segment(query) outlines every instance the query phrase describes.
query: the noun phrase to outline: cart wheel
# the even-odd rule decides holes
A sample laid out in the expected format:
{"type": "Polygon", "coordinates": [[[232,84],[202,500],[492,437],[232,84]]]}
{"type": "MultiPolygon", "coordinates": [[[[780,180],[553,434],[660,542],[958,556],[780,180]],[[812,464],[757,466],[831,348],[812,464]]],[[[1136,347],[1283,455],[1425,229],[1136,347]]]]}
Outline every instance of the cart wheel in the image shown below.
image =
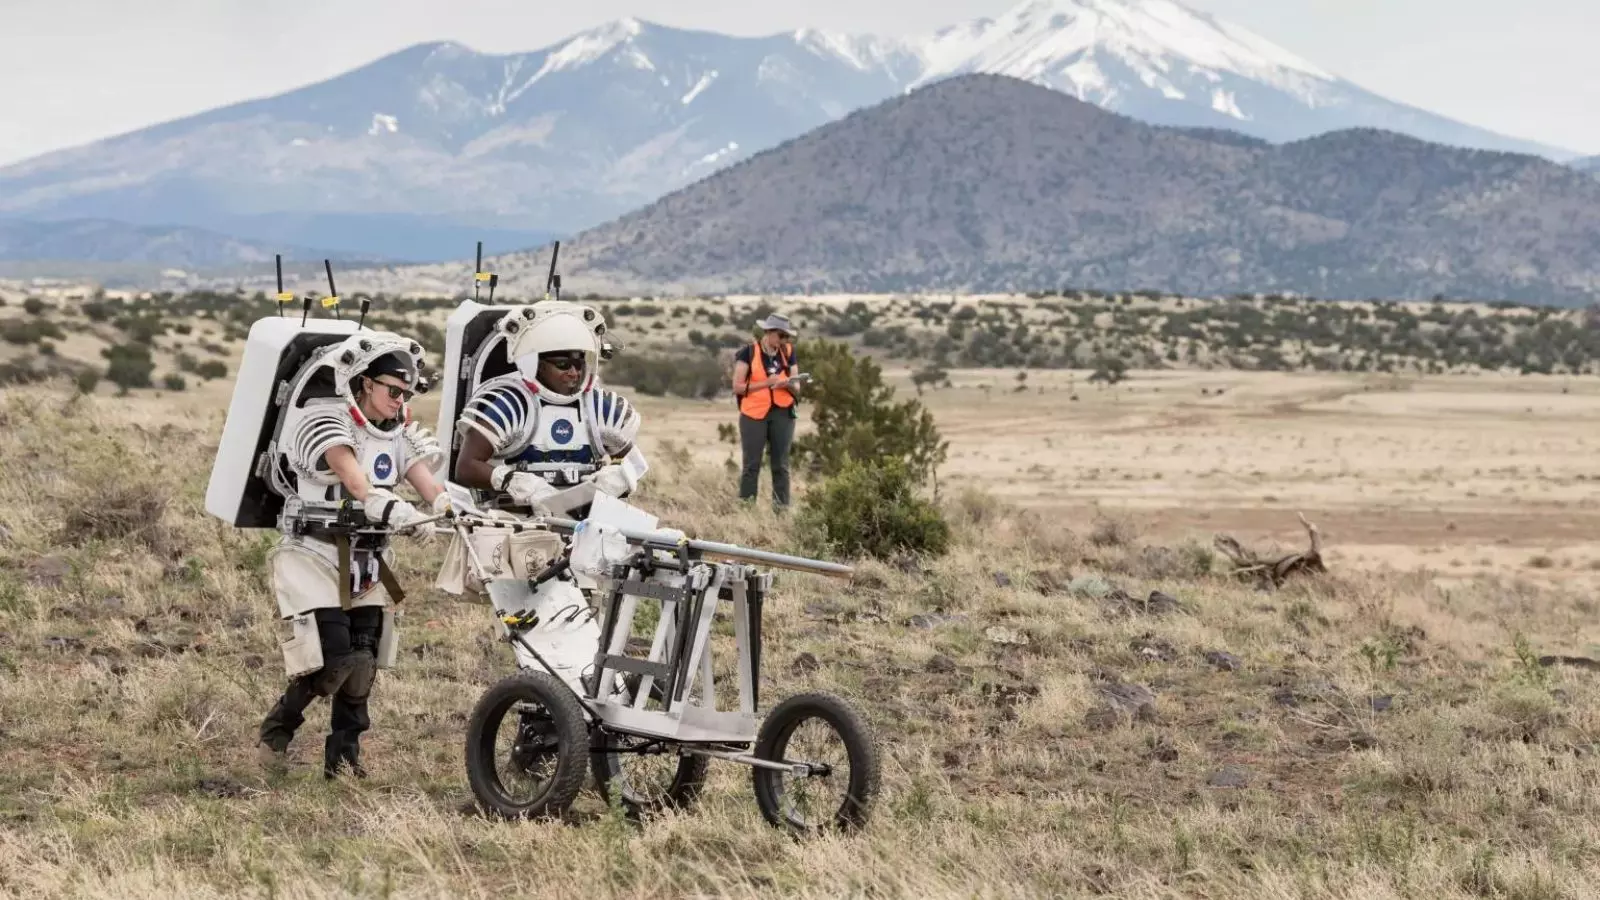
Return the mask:
{"type": "Polygon", "coordinates": [[[591,726],[591,764],[598,794],[609,803],[612,794],[616,793],[630,817],[637,819],[657,814],[669,809],[680,810],[693,806],[702,789],[709,766],[709,758],[681,753],[671,743],[663,745],[655,739],[610,732],[598,726],[591,726]],[[604,752],[606,747],[622,748],[618,751],[604,752]],[[645,752],[630,752],[635,748],[645,748],[645,752]]]}
{"type": "Polygon", "coordinates": [[[468,779],[475,797],[488,810],[508,820],[559,816],[568,808],[582,788],[587,753],[586,724],[583,709],[569,688],[545,672],[524,671],[508,676],[490,688],[477,702],[468,723],[465,752],[468,779]],[[508,719],[513,729],[509,750],[500,750],[499,732],[508,719]]]}
{"type": "Polygon", "coordinates": [[[821,769],[806,777],[757,766],[752,769],[754,792],[763,815],[770,824],[804,834],[830,830],[850,831],[864,826],[879,783],[878,751],[869,727],[849,705],[833,694],[815,692],[790,697],[772,709],[759,728],[753,755],[764,760],[811,764],[821,769]]]}

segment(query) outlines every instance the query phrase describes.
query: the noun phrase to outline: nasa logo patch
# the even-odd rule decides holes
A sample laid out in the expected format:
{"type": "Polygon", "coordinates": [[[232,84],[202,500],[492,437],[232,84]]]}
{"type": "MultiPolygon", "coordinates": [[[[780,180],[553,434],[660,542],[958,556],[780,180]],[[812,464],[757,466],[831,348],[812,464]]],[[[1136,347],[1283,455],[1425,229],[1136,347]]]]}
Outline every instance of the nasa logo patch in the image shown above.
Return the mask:
{"type": "Polygon", "coordinates": [[[386,480],[393,474],[393,461],[391,456],[387,453],[382,453],[374,459],[373,470],[376,477],[381,480],[386,480]]]}
{"type": "Polygon", "coordinates": [[[571,422],[564,419],[559,419],[552,424],[551,431],[551,435],[554,441],[559,444],[565,444],[571,441],[574,434],[574,430],[571,422]]]}

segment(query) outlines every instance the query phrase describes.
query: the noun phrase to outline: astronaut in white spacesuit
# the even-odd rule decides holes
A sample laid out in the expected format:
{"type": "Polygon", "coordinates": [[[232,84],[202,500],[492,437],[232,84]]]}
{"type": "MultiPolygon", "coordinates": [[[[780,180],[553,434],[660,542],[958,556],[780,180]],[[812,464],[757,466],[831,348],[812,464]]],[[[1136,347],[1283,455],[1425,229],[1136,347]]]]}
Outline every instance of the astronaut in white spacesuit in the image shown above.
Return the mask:
{"type": "Polygon", "coordinates": [[[601,344],[595,328],[604,322],[592,308],[564,301],[549,301],[531,306],[532,321],[519,321],[515,312],[506,324],[512,330],[506,351],[518,371],[483,382],[466,402],[458,426],[467,431],[453,477],[457,482],[512,501],[502,507],[518,512],[575,514],[576,510],[550,510],[546,504],[564,489],[592,481],[596,490],[622,499],[637,486],[643,457],[634,446],[641,422],[636,408],[616,392],[597,386],[601,344]]]}
{"type": "MultiPolygon", "coordinates": [[[[620,498],[629,496],[646,470],[642,453],[634,446],[640,427],[639,413],[624,397],[598,385],[603,318],[590,307],[565,301],[544,301],[511,312],[497,324],[507,335],[506,356],[516,371],[484,381],[466,400],[454,428],[464,434],[452,481],[481,491],[499,511],[520,515],[555,515],[586,519],[597,492],[620,498]]],[[[548,664],[577,691],[584,691],[601,635],[585,592],[593,589],[569,571],[541,584],[531,595],[520,595],[514,584],[502,584],[496,611],[528,613],[538,623],[520,632],[522,640],[514,647],[523,666],[539,665],[524,653],[524,645],[535,647],[548,664]]]]}
{"type": "Polygon", "coordinates": [[[429,470],[442,453],[436,440],[412,421],[407,402],[418,388],[422,351],[416,342],[387,333],[364,331],[345,339],[331,355],[336,364],[321,369],[322,388],[288,410],[277,445],[294,487],[283,516],[283,536],[269,558],[280,615],[295,622],[296,636],[283,646],[290,684],[259,726],[260,753],[269,767],[281,767],[290,741],[304,721],[304,711],[317,696],[331,698],[330,732],[324,746],[324,775],[330,779],[347,764],[357,778],[367,775],[360,761],[359,738],[370,726],[368,702],[377,669],[393,666],[396,650],[394,606],[404,596],[390,568],[389,535],[430,517],[393,492],[402,480],[410,484],[437,515],[448,507],[448,498],[429,470]],[[390,533],[353,532],[336,521],[330,528],[327,511],[359,510],[368,525],[388,526],[390,533]]]}

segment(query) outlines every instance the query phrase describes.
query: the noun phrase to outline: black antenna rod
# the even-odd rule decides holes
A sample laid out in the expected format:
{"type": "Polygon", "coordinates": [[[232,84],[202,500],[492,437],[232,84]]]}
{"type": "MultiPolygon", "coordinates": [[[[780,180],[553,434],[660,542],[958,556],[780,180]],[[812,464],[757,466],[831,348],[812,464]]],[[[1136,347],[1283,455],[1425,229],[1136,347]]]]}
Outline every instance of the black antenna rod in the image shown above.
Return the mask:
{"type": "Polygon", "coordinates": [[[551,262],[548,275],[547,274],[546,297],[549,300],[553,284],[557,293],[555,299],[559,299],[559,276],[556,274],[557,262],[559,256],[560,240],[554,242],[551,262]]]}
{"type": "Polygon", "coordinates": [[[492,273],[489,277],[489,288],[488,303],[492,305],[493,301],[494,292],[498,279],[498,275],[492,273]]]}
{"type": "Polygon", "coordinates": [[[276,294],[279,318],[283,317],[283,307],[284,303],[294,300],[292,293],[285,293],[283,289],[283,279],[281,254],[275,254],[275,259],[277,290],[277,296],[276,294]]]}
{"type": "Polygon", "coordinates": [[[473,298],[475,302],[479,299],[479,286],[483,279],[482,253],[483,249],[483,245],[482,241],[478,241],[476,245],[476,258],[474,276],[474,293],[473,298]]]}
{"type": "Polygon", "coordinates": [[[329,288],[329,296],[322,301],[323,308],[330,308],[334,309],[336,319],[342,319],[339,310],[340,299],[335,287],[333,275],[331,268],[331,260],[325,259],[325,268],[327,276],[329,288]]]}

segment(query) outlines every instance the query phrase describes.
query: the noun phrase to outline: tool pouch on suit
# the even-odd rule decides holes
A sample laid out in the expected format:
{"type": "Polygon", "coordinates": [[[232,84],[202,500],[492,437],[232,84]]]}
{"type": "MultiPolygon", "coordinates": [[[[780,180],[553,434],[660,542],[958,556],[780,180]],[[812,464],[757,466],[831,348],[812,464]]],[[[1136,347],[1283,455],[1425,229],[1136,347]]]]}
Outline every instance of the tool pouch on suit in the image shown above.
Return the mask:
{"type": "Polygon", "coordinates": [[[389,669],[394,667],[398,654],[398,623],[400,616],[396,606],[386,606],[383,610],[383,619],[376,655],[376,667],[380,669],[389,669]]]}
{"type": "Polygon", "coordinates": [[[307,612],[290,618],[292,636],[280,643],[284,659],[286,675],[291,678],[321,669],[324,663],[321,639],[314,613],[307,612]]]}

